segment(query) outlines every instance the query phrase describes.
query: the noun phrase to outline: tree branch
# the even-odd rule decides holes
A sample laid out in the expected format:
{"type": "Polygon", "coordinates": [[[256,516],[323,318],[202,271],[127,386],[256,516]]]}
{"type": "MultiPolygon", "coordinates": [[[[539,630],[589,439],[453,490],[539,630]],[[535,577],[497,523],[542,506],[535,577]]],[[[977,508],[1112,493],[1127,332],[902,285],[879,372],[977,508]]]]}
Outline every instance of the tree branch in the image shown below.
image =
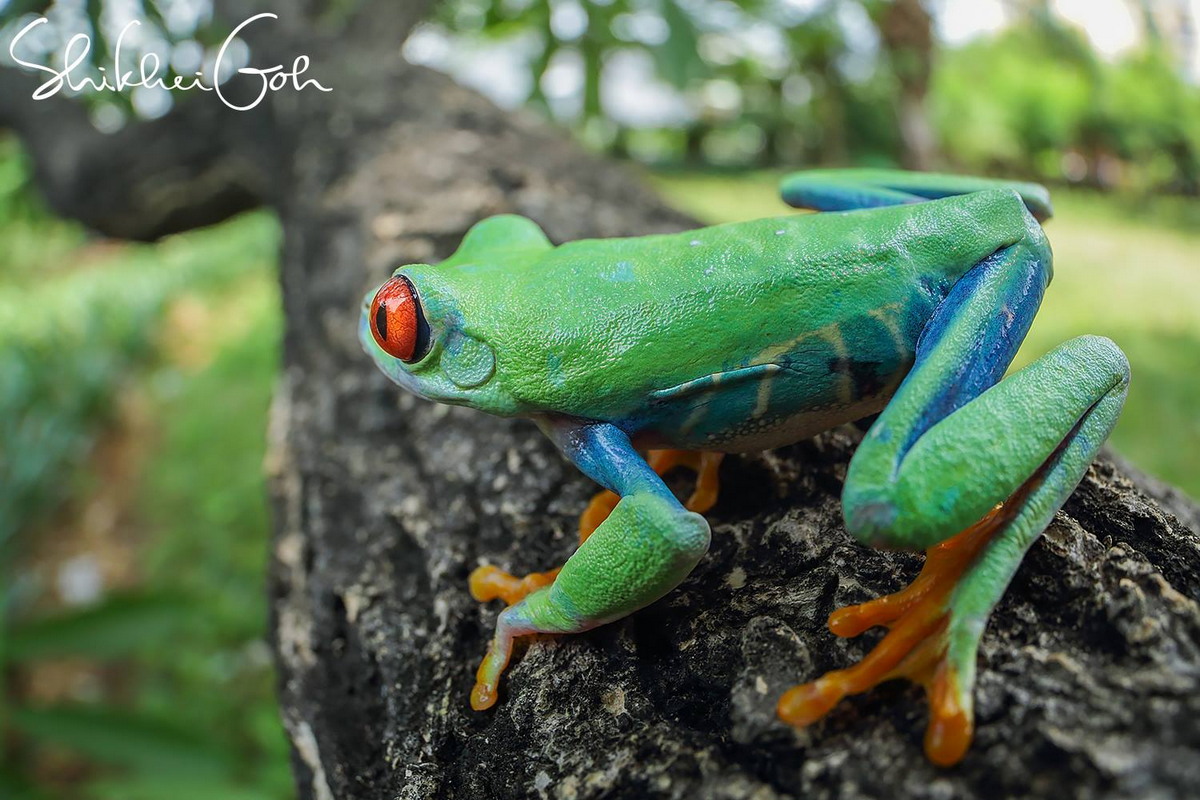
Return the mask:
{"type": "Polygon", "coordinates": [[[253,156],[249,142],[266,138],[267,115],[256,118],[236,114],[209,96],[188,98],[159,119],[130,123],[111,135],[100,132],[91,124],[87,109],[79,102],[56,96],[42,100],[31,99],[39,80],[14,68],[0,68],[0,125],[16,132],[32,161],[36,185],[54,211],[109,236],[138,240],[152,240],[168,234],[211,224],[268,200],[273,168],[270,159],[253,156]]]}
{"type": "MultiPolygon", "coordinates": [[[[143,241],[214,223],[261,204],[279,205],[291,187],[293,129],[337,117],[337,107],[365,94],[375,95],[399,62],[399,48],[410,31],[432,4],[432,0],[397,3],[375,0],[359,4],[348,16],[338,17],[328,3],[238,2],[218,0],[213,13],[230,29],[257,13],[270,10],[280,18],[250,25],[239,36],[250,46],[255,66],[291,65],[296,56],[309,55],[324,84],[337,88],[327,93],[312,89],[268,94],[261,105],[244,113],[232,110],[210,94],[176,95],[177,104],[160,119],[132,122],[111,135],[95,130],[82,103],[60,96],[34,101],[31,96],[40,80],[13,67],[0,68],[0,124],[17,132],[33,162],[35,182],[54,211],[109,236],[143,241]]],[[[222,88],[238,106],[248,103],[260,88],[257,79],[238,77],[222,88]]]]}

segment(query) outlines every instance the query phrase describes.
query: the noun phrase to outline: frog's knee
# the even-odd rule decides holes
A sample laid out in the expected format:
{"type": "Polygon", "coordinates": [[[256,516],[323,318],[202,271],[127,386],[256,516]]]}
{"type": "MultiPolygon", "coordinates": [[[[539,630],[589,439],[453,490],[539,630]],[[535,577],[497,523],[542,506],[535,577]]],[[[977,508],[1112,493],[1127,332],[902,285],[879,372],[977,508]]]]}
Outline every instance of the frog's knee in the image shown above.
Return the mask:
{"type": "Polygon", "coordinates": [[[1086,334],[1061,344],[1054,352],[1072,354],[1085,359],[1084,370],[1100,381],[1110,383],[1116,388],[1123,389],[1128,386],[1131,376],[1131,368],[1127,357],[1117,344],[1105,336],[1086,334]]]}
{"type": "Polygon", "coordinates": [[[647,533],[646,544],[653,546],[656,540],[679,560],[695,563],[707,552],[711,537],[710,528],[703,515],[685,510],[672,500],[667,500],[651,494],[624,497],[616,510],[625,527],[647,533]]]}
{"type": "Polygon", "coordinates": [[[843,499],[843,516],[846,527],[860,542],[873,547],[902,547],[908,545],[896,537],[896,524],[899,514],[896,504],[885,496],[860,495],[847,492],[843,499]]]}
{"type": "Polygon", "coordinates": [[[697,562],[707,553],[711,540],[711,529],[705,518],[700,514],[692,512],[686,512],[679,516],[672,533],[673,544],[682,559],[689,562],[697,562]]]}
{"type": "Polygon", "coordinates": [[[875,548],[892,549],[925,549],[947,538],[957,531],[948,527],[942,514],[928,513],[905,497],[911,492],[902,483],[887,486],[872,485],[862,486],[848,486],[843,493],[843,517],[847,530],[862,543],[875,548]]]}

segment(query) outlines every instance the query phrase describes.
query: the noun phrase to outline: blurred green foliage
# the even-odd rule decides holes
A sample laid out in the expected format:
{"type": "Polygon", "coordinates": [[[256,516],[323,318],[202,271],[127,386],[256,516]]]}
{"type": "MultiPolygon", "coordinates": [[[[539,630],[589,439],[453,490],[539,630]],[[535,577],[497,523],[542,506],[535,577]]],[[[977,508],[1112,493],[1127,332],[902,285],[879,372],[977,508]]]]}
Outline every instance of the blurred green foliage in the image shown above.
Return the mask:
{"type": "Polygon", "coordinates": [[[1144,46],[1109,62],[1096,54],[1083,32],[1056,17],[1045,2],[1012,3],[1015,26],[957,48],[940,47],[933,35],[935,4],[926,0],[815,0],[801,4],[779,0],[449,0],[441,4],[435,27],[454,42],[511,41],[528,55],[529,103],[547,110],[546,77],[555,62],[576,63],[582,75],[576,98],[558,113],[598,146],[662,163],[790,166],[845,162],[941,166],[972,173],[995,173],[1132,190],[1196,194],[1200,189],[1200,91],[1184,77],[1182,33],[1169,42],[1148,13],[1144,46]],[[691,113],[682,125],[653,130],[615,117],[603,102],[605,82],[615,78],[608,66],[619,54],[648,52],[657,78],[682,95],[691,113]],[[907,109],[930,130],[913,132],[904,122],[907,109]]]}
{"type": "Polygon", "coordinates": [[[1146,49],[1110,63],[1095,57],[1078,31],[1018,28],[946,53],[932,88],[932,111],[945,153],[952,162],[980,171],[1013,173],[1050,181],[1072,180],[1100,187],[1196,194],[1200,187],[1200,92],[1184,78],[1162,49],[1146,49]]]}
{"type": "Polygon", "coordinates": [[[546,90],[547,75],[556,62],[579,63],[581,79],[573,118],[559,118],[574,123],[586,140],[622,155],[627,153],[700,163],[809,163],[857,157],[886,156],[901,147],[894,123],[899,82],[892,51],[859,41],[847,25],[885,26],[892,0],[824,0],[800,4],[774,0],[519,0],[447,0],[439,4],[434,26],[458,40],[518,41],[528,54],[529,103],[553,114],[546,90]],[[650,58],[656,77],[682,95],[691,110],[691,119],[681,126],[640,131],[613,117],[603,101],[605,83],[613,79],[607,67],[614,56],[640,52],[650,58]]]}
{"type": "MultiPolygon", "coordinates": [[[[186,288],[193,291],[225,284],[257,265],[270,263],[273,253],[257,238],[262,222],[229,226],[221,236],[205,235],[170,241],[155,249],[129,247],[105,269],[90,269],[86,259],[106,260],[102,252],[69,249],[81,239],[76,228],[44,219],[12,220],[2,231],[0,271],[0,374],[5,376],[0,393],[0,546],[17,527],[53,501],[64,484],[45,479],[84,453],[97,420],[104,415],[116,384],[131,367],[151,354],[158,319],[166,303],[186,288]],[[29,260],[18,260],[28,250],[38,254],[29,260]]],[[[0,197],[0,207],[20,202],[0,197]]]]}
{"type": "Polygon", "coordinates": [[[274,699],[262,579],[267,551],[267,509],[261,469],[266,411],[277,365],[280,322],[273,268],[278,233],[272,219],[260,213],[152,246],[88,246],[77,227],[49,219],[29,193],[20,158],[5,141],[0,166],[0,208],[10,211],[0,229],[0,502],[0,736],[0,798],[284,798],[292,794],[285,743],[274,699]],[[138,396],[142,429],[154,431],[133,475],[132,507],[125,511],[141,535],[135,585],[106,595],[90,606],[52,608],[44,571],[13,568],[30,563],[38,530],[71,533],[72,506],[105,486],[106,476],[88,474],[98,436],[114,422],[115,399],[124,393],[138,396]],[[83,697],[36,703],[24,696],[46,670],[70,673],[74,664],[88,690],[83,697]],[[94,680],[112,667],[123,679],[94,680]],[[183,305],[182,321],[170,318],[183,305]]]}
{"type": "MultiPolygon", "coordinates": [[[[212,340],[213,360],[197,370],[166,364],[149,377],[155,400],[151,413],[160,423],[160,435],[143,468],[137,503],[146,525],[161,534],[146,552],[143,565],[145,585],[162,596],[176,591],[201,601],[190,609],[186,634],[143,658],[139,691],[145,712],[170,718],[202,737],[222,758],[227,768],[212,776],[205,788],[191,781],[194,798],[284,798],[293,794],[287,749],[274,696],[274,670],[266,641],[267,597],[263,584],[269,547],[269,521],[263,472],[267,414],[278,365],[282,324],[277,286],[271,269],[272,256],[257,262],[254,276],[209,299],[201,331],[212,340]]],[[[273,227],[256,218],[257,245],[274,245],[273,227]]],[[[139,796],[154,797],[152,781],[139,796]]],[[[116,792],[98,797],[129,797],[116,792]]]]}

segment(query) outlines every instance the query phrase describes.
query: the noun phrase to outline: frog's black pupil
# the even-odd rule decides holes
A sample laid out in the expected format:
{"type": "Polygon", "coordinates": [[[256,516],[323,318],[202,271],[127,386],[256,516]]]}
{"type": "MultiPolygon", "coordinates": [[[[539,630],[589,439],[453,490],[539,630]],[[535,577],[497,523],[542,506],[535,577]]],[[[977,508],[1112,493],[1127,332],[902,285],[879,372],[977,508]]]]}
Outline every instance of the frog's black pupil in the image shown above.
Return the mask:
{"type": "Polygon", "coordinates": [[[376,328],[380,338],[385,341],[387,340],[387,312],[385,307],[382,303],[376,311],[375,320],[376,328]]]}

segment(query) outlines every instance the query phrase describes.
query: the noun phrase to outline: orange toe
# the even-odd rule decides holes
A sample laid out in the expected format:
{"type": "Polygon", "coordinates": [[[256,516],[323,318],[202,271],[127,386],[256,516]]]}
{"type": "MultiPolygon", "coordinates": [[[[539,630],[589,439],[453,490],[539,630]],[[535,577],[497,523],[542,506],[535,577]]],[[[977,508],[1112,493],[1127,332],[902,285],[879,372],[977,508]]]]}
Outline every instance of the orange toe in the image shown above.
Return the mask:
{"type": "Polygon", "coordinates": [[[784,722],[795,727],[805,727],[817,721],[824,716],[845,696],[845,691],[839,682],[826,676],[815,681],[793,687],[783,694],[777,705],[777,715],[784,722]]]}
{"type": "Polygon", "coordinates": [[[579,520],[579,539],[581,545],[604,522],[621,499],[616,493],[607,490],[594,495],[579,520]]]}
{"type": "Polygon", "coordinates": [[[689,454],[696,457],[694,464],[689,464],[697,473],[697,479],[695,488],[685,505],[688,510],[697,513],[704,513],[711,509],[717,502],[719,494],[719,467],[725,453],[704,451],[689,454]]]}
{"type": "Polygon", "coordinates": [[[944,767],[958,762],[965,755],[973,735],[973,711],[969,692],[964,692],[954,666],[947,660],[947,632],[951,614],[949,600],[956,585],[1004,519],[995,510],[977,524],[944,543],[928,550],[926,562],[918,578],[902,591],[865,603],[837,610],[829,617],[829,628],[838,636],[853,636],[878,625],[889,627],[889,632],[867,656],[849,668],[832,671],[814,681],[791,688],[781,698],[776,709],[781,720],[799,728],[823,718],[844,696],[864,692],[883,682],[903,678],[924,686],[931,714],[925,738],[925,752],[931,761],[944,767]]]}
{"type": "Polygon", "coordinates": [[[475,569],[469,577],[469,590],[474,599],[480,602],[488,602],[495,599],[502,599],[508,605],[513,605],[532,592],[551,584],[560,570],[557,569],[541,573],[532,573],[523,577],[516,577],[489,564],[475,569]]]}
{"type": "Polygon", "coordinates": [[[497,702],[498,694],[493,686],[490,686],[483,682],[477,676],[477,681],[470,694],[470,705],[473,710],[478,711],[483,711],[492,707],[497,702]]]}
{"type": "Polygon", "coordinates": [[[958,762],[964,757],[973,737],[973,726],[972,709],[963,705],[959,698],[962,696],[955,671],[944,660],[939,666],[933,678],[926,686],[930,711],[930,718],[924,740],[924,749],[929,760],[940,766],[950,766],[958,762]]]}

